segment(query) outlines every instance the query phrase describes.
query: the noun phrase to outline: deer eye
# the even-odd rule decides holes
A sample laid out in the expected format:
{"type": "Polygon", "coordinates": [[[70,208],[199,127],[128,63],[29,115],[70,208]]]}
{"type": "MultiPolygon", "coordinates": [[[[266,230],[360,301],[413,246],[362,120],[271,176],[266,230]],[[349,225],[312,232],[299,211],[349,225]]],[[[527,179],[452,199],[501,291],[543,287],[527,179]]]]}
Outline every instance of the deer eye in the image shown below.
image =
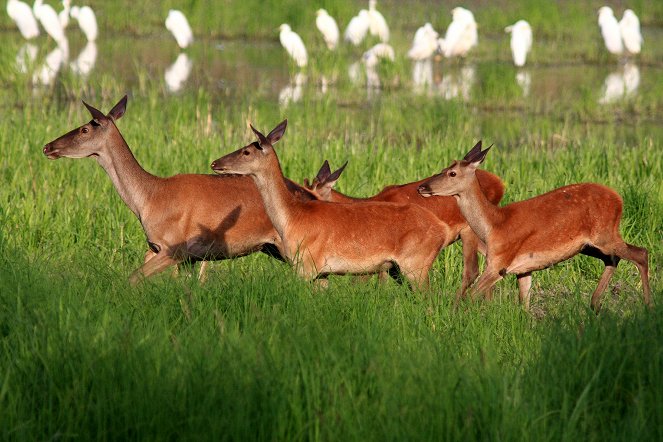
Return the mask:
{"type": "Polygon", "coordinates": [[[86,133],[85,134],[89,132],[89,128],[87,127],[83,127],[82,129],[82,133],[86,133]]]}
{"type": "Polygon", "coordinates": [[[451,177],[455,177],[456,176],[456,172],[454,171],[450,171],[448,175],[451,177]]]}
{"type": "Polygon", "coordinates": [[[250,155],[250,152],[248,150],[244,150],[243,153],[243,155],[250,155]]]}

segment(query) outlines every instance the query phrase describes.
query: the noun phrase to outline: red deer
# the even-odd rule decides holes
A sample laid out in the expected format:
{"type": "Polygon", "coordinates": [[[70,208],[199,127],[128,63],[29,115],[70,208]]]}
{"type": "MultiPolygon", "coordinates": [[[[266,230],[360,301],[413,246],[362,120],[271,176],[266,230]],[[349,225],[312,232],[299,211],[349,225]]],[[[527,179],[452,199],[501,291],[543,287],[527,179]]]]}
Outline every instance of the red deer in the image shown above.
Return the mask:
{"type": "MultiPolygon", "coordinates": [[[[245,177],[196,174],[181,174],[166,178],[154,176],[143,169],[133,155],[115,123],[125,114],[127,99],[125,95],[107,115],[84,102],[92,117],[91,121],[45,145],[43,152],[49,159],[93,157],[107,173],[123,201],[141,222],[149,247],[144,264],[130,275],[131,284],[178,264],[239,257],[262,250],[277,257],[281,256],[282,242],[265,213],[261,198],[252,179],[245,177]]],[[[314,199],[313,194],[285,178],[283,184],[299,198],[314,199]]]]}
{"type": "Polygon", "coordinates": [[[634,262],[640,272],[646,305],[652,306],[648,278],[648,253],[646,249],[625,243],[618,231],[623,207],[622,198],[613,190],[603,185],[592,183],[572,184],[526,200],[499,207],[487,199],[479,185],[477,168],[484,159],[490,147],[482,151],[480,146],[476,146],[460,161],[456,161],[420,186],[419,191],[424,196],[442,195],[456,198],[462,214],[487,248],[487,267],[478,280],[476,290],[481,293],[489,289],[507,274],[515,274],[518,281],[520,300],[528,310],[530,301],[531,273],[543,269],[582,253],[602,260],[605,268],[591,299],[591,306],[597,313],[600,308],[600,296],[605,289],[621,258],[634,262]]]}
{"type": "Polygon", "coordinates": [[[332,203],[318,200],[304,201],[294,198],[285,185],[280,165],[273,144],[283,136],[287,123],[286,119],[266,136],[252,127],[259,141],[248,145],[213,162],[211,167],[216,173],[248,175],[254,180],[263,200],[266,212],[283,241],[283,256],[293,265],[300,276],[307,280],[323,279],[330,274],[368,274],[386,271],[398,281],[402,276],[416,289],[428,288],[428,273],[440,249],[453,240],[448,227],[430,212],[416,205],[375,202],[332,203]]]}

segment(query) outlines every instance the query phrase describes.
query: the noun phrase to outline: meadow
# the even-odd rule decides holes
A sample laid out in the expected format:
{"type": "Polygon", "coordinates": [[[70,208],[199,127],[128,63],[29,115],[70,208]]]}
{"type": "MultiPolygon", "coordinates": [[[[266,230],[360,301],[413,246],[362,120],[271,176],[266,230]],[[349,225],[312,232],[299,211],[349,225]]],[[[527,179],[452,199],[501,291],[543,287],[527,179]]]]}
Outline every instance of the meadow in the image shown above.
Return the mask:
{"type": "MultiPolygon", "coordinates": [[[[618,61],[603,52],[595,16],[600,2],[468,2],[479,23],[480,45],[465,61],[435,60],[434,81],[473,70],[470,94],[453,96],[413,84],[411,62],[404,57],[415,29],[429,19],[440,32],[447,26],[452,3],[387,1],[378,4],[391,26],[397,62],[380,64],[381,89],[369,89],[346,78],[348,67],[368,46],[327,55],[312,23],[317,4],[297,1],[227,1],[211,8],[208,3],[188,0],[151,7],[148,2],[91,2],[100,23],[98,63],[86,79],[65,68],[51,86],[37,86],[14,66],[22,41],[5,14],[0,14],[0,304],[0,439],[14,440],[663,440],[663,184],[663,3],[640,1],[628,5],[640,15],[646,44],[638,60],[640,80],[636,94],[606,103],[602,98],[606,76],[621,69],[618,61]],[[589,300],[604,266],[598,261],[581,255],[534,275],[530,313],[519,306],[515,277],[498,282],[493,302],[465,302],[455,311],[452,303],[461,281],[461,246],[457,242],[441,252],[431,273],[431,292],[417,293],[397,284],[337,276],[322,291],[299,279],[287,265],[261,254],[211,264],[207,281],[166,272],[132,288],[126,278],[141,264],[147,247],[141,225],[120,199],[104,171],[92,159],[48,161],[41,152],[44,144],[90,120],[81,98],[105,112],[128,92],[127,112],[117,125],[140,163],[153,174],[210,173],[211,161],[254,140],[248,122],[266,132],[287,116],[289,129],[276,147],[285,174],[297,182],[312,178],[326,158],[334,168],[350,161],[336,188],[353,196],[371,196],[387,184],[408,182],[430,176],[460,157],[479,140],[494,145],[482,167],[500,176],[507,186],[503,203],[521,200],[572,182],[599,182],[616,189],[625,200],[621,231],[626,241],[649,249],[653,310],[645,309],[636,266],[623,261],[614,275],[598,316],[589,309],[589,300]],[[194,68],[182,91],[169,93],[162,74],[180,52],[161,24],[168,9],[176,5],[188,14],[198,42],[187,51],[194,68]],[[278,103],[284,89],[293,85],[295,72],[278,43],[276,26],[289,21],[307,43],[312,60],[300,98],[278,103]],[[532,77],[527,93],[517,84],[503,27],[523,16],[534,28],[534,48],[525,71],[532,77]]],[[[353,2],[320,2],[343,26],[360,7],[353,2]]],[[[80,36],[69,30],[73,57],[84,44],[80,36]]],[[[53,45],[43,37],[39,42],[40,61],[53,45]]]]}

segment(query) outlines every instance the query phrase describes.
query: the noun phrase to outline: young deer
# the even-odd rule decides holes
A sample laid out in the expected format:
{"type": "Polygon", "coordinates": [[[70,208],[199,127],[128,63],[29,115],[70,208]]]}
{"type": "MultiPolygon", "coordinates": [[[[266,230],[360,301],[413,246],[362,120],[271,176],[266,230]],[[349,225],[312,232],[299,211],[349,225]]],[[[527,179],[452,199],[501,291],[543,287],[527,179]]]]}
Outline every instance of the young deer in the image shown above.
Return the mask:
{"type": "MultiPolygon", "coordinates": [[[[131,275],[130,281],[133,285],[143,277],[148,277],[177,264],[239,257],[258,251],[279,255],[282,248],[281,240],[265,213],[260,196],[253,181],[247,177],[223,177],[215,175],[185,174],[164,178],[151,175],[139,165],[116,126],[116,122],[125,112],[127,99],[125,95],[107,115],[84,102],[93,119],[88,123],[45,145],[43,152],[50,160],[62,157],[77,158],[94,157],[109,176],[123,201],[138,218],[145,232],[149,247],[144,264],[131,275]]],[[[310,192],[287,180],[283,184],[299,198],[306,199],[316,198],[310,192]]]]}
{"type": "Polygon", "coordinates": [[[568,185],[530,199],[499,207],[488,200],[480,189],[477,179],[477,167],[484,159],[490,147],[482,151],[479,145],[474,147],[462,161],[455,161],[447,168],[421,185],[419,191],[423,196],[442,195],[455,197],[462,213],[472,228],[487,247],[487,267],[477,282],[477,292],[485,292],[506,274],[515,274],[518,280],[520,299],[527,310],[530,302],[531,273],[548,267],[581,253],[601,259],[605,263],[605,268],[591,300],[591,306],[597,313],[600,308],[600,296],[605,289],[621,258],[634,262],[639,270],[643,286],[645,304],[651,305],[650,289],[648,281],[648,253],[646,249],[625,243],[619,234],[619,225],[622,214],[622,200],[614,190],[600,184],[588,183],[568,185]]]}
{"type": "MultiPolygon", "coordinates": [[[[337,202],[357,202],[376,201],[414,204],[430,211],[450,229],[453,242],[461,238],[463,250],[463,271],[461,288],[457,295],[457,299],[465,295],[467,289],[479,275],[478,250],[483,247],[478,238],[467,223],[454,199],[450,197],[425,198],[418,193],[418,188],[428,178],[415,182],[399,185],[391,185],[386,187],[376,195],[366,198],[353,198],[332,189],[347,164],[332,173],[326,160],[311,184],[305,179],[304,186],[313,192],[321,200],[337,202]]],[[[500,178],[489,172],[478,170],[477,175],[480,188],[488,200],[497,205],[504,194],[504,186],[500,178]]],[[[490,292],[486,295],[490,298],[490,292]]]]}
{"type": "Polygon", "coordinates": [[[375,202],[349,203],[334,203],[316,200],[304,201],[294,198],[284,185],[280,164],[273,146],[285,133],[287,119],[266,136],[252,127],[259,140],[213,162],[211,167],[216,173],[249,175],[253,178],[263,200],[266,212],[283,241],[284,257],[293,265],[300,276],[308,280],[325,277],[330,274],[368,274],[386,271],[395,279],[403,275],[415,288],[422,289],[428,287],[428,272],[440,249],[453,240],[448,227],[430,212],[416,205],[375,202]]]}

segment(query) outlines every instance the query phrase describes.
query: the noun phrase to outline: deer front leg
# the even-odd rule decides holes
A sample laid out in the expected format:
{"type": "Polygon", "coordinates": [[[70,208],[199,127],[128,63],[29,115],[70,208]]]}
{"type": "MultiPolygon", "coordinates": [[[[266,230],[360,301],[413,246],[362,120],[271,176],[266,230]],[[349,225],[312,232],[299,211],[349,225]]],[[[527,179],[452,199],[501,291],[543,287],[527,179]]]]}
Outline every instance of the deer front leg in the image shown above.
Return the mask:
{"type": "Polygon", "coordinates": [[[520,303],[524,306],[525,310],[529,311],[530,303],[530,291],[532,280],[531,272],[528,273],[517,275],[517,279],[519,288],[519,295],[520,303]]]}
{"type": "Polygon", "coordinates": [[[461,289],[457,294],[456,301],[457,302],[467,294],[467,290],[479,275],[478,251],[479,247],[479,239],[469,226],[460,231],[460,236],[462,244],[463,260],[463,269],[461,289]]]}

